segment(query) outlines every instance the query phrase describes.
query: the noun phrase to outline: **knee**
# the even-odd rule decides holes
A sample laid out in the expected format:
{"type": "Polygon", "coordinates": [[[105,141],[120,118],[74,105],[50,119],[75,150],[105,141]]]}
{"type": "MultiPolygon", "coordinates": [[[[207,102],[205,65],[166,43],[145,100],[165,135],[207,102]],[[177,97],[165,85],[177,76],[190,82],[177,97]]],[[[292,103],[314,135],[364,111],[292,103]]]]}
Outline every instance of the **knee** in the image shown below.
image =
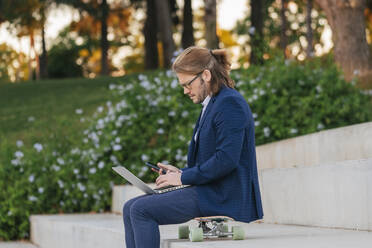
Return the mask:
{"type": "Polygon", "coordinates": [[[123,217],[125,218],[129,218],[131,213],[131,207],[135,201],[135,197],[134,199],[132,199],[126,202],[123,207],[123,217]]]}
{"type": "Polygon", "coordinates": [[[145,217],[149,214],[147,210],[149,209],[147,209],[149,205],[146,201],[140,200],[139,200],[131,204],[129,212],[130,212],[130,217],[134,219],[141,218],[141,217],[145,217]]]}

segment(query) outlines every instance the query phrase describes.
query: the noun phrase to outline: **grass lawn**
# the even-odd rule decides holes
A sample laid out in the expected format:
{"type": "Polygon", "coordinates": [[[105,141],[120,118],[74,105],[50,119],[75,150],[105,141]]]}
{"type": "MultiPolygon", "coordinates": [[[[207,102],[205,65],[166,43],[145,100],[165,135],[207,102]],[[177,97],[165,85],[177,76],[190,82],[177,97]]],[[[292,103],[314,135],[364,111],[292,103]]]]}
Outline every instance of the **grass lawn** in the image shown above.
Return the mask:
{"type": "Polygon", "coordinates": [[[56,80],[43,80],[12,84],[0,84],[0,142],[5,139],[8,142],[14,144],[17,140],[21,140],[25,143],[34,142],[47,139],[52,130],[59,130],[61,135],[70,134],[83,129],[87,122],[80,122],[80,118],[91,115],[95,111],[97,107],[106,103],[110,96],[109,84],[124,80],[123,77],[116,78],[110,77],[100,77],[95,79],[76,78],[56,80]],[[83,109],[83,114],[77,114],[75,109],[83,109]]]}

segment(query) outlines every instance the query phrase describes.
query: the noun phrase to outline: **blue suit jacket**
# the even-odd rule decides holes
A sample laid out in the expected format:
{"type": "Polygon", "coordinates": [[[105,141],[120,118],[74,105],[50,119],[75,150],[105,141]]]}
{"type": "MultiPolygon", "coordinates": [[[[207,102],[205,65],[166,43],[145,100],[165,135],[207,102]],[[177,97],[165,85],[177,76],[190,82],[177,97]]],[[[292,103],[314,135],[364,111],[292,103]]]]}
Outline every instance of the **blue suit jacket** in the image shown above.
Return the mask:
{"type": "Polygon", "coordinates": [[[223,87],[217,95],[212,97],[201,120],[197,122],[191,142],[189,146],[188,157],[188,166],[182,169],[182,173],[181,180],[183,184],[190,185],[195,185],[198,193],[199,207],[204,216],[222,215],[226,215],[231,217],[238,221],[249,222],[263,218],[263,213],[258,179],[255,148],[254,125],[254,121],[249,106],[242,96],[234,89],[223,87]],[[194,141],[195,132],[199,129],[196,141],[194,141]]]}

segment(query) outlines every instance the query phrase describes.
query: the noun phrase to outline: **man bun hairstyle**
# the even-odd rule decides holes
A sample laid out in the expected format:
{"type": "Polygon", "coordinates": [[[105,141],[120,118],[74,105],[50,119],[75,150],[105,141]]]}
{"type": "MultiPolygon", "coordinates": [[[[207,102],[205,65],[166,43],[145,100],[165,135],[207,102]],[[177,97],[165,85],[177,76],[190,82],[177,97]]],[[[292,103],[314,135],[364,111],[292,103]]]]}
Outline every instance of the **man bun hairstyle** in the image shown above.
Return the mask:
{"type": "Polygon", "coordinates": [[[230,88],[234,88],[235,82],[230,78],[229,74],[231,69],[231,64],[229,60],[228,55],[225,49],[217,49],[211,50],[204,48],[192,46],[186,49],[177,57],[172,66],[173,71],[180,73],[191,74],[195,75],[208,69],[211,73],[210,89],[212,94],[215,95],[220,91],[221,87],[225,86],[230,88]]]}

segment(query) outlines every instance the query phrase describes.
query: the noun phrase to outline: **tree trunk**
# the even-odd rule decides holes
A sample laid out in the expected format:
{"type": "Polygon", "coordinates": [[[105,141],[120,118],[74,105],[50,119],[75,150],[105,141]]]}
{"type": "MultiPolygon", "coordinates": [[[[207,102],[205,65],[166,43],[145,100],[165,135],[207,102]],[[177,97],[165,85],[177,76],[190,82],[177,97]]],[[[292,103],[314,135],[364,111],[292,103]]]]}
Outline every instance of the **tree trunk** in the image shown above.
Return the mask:
{"type": "Polygon", "coordinates": [[[164,68],[170,68],[171,64],[171,60],[174,52],[175,50],[175,46],[172,34],[172,23],[169,9],[169,5],[168,1],[162,0],[156,0],[156,6],[157,14],[158,26],[160,33],[162,42],[163,52],[164,68]]]}
{"type": "Polygon", "coordinates": [[[263,31],[263,25],[264,15],[263,10],[264,0],[252,0],[250,1],[251,9],[251,28],[249,32],[251,40],[251,46],[250,63],[253,64],[262,64],[263,62],[262,52],[263,53],[262,47],[263,31]]]}
{"type": "Polygon", "coordinates": [[[194,42],[193,27],[193,23],[192,4],[192,0],[184,0],[183,19],[183,23],[182,42],[182,48],[185,49],[190,46],[193,46],[195,41],[194,42]]]}
{"type": "Polygon", "coordinates": [[[108,75],[109,73],[108,60],[108,53],[109,45],[107,37],[107,21],[109,8],[107,2],[107,0],[102,0],[101,7],[101,75],[108,75]]]}
{"type": "Polygon", "coordinates": [[[207,47],[207,48],[212,49],[218,48],[219,46],[219,41],[216,32],[216,0],[204,0],[205,8],[205,17],[204,15],[205,24],[207,47]]]}
{"type": "Polygon", "coordinates": [[[307,41],[307,50],[306,48],[307,57],[312,57],[314,56],[313,37],[313,31],[311,26],[312,20],[311,14],[312,10],[312,1],[314,0],[307,0],[307,4],[306,19],[306,23],[307,31],[306,35],[307,41]]]}
{"type": "Polygon", "coordinates": [[[365,75],[371,75],[372,71],[372,59],[369,47],[367,43],[365,30],[366,30],[365,18],[363,13],[366,6],[366,0],[315,0],[325,12],[332,31],[332,38],[334,45],[334,49],[335,61],[343,70],[346,79],[349,80],[358,75],[362,77],[365,75]]]}
{"type": "Polygon", "coordinates": [[[281,0],[281,14],[280,12],[281,20],[281,28],[280,43],[280,47],[282,50],[285,58],[287,58],[286,48],[288,43],[287,38],[286,32],[287,30],[287,23],[286,14],[285,16],[286,10],[287,0],[281,0]]]}
{"type": "Polygon", "coordinates": [[[41,35],[42,39],[42,53],[40,57],[40,76],[43,80],[44,79],[48,77],[47,62],[47,54],[45,40],[45,16],[44,9],[41,9],[42,13],[41,12],[42,17],[41,30],[42,31],[41,35]]]}
{"type": "Polygon", "coordinates": [[[145,39],[145,68],[146,70],[153,69],[157,69],[159,65],[158,62],[158,54],[157,41],[158,43],[157,34],[157,26],[156,9],[154,0],[147,0],[146,3],[146,20],[145,22],[143,31],[145,39]]]}

